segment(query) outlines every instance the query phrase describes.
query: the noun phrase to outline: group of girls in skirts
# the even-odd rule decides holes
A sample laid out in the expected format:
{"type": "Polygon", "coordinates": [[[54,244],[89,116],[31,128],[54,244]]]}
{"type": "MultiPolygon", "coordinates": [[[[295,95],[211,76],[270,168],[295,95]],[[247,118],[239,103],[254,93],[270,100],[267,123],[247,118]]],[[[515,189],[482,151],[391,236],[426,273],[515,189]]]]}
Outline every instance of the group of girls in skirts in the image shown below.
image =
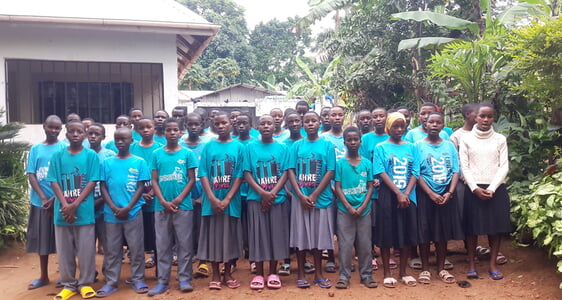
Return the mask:
{"type": "MultiPolygon", "coordinates": [[[[209,289],[240,288],[240,282],[233,277],[234,266],[246,246],[256,274],[249,284],[251,289],[282,288],[277,265],[295,252],[298,270],[296,278],[297,287],[306,288],[316,285],[322,288],[332,288],[332,282],[323,275],[322,260],[324,250],[335,250],[335,235],[339,251],[339,277],[334,287],[343,289],[350,286],[353,256],[357,257],[360,283],[374,289],[378,284],[373,279],[373,245],[380,248],[385,287],[394,288],[399,281],[408,286],[430,283],[432,274],[429,269],[430,244],[435,243],[438,277],[448,284],[457,280],[446,268],[447,241],[465,240],[468,256],[467,278],[480,278],[475,265],[477,235],[488,235],[492,258],[499,254],[501,235],[510,232],[509,199],[504,182],[508,167],[506,139],[492,128],[495,112],[491,104],[471,104],[463,106],[464,126],[450,136],[442,115],[434,104],[425,103],[418,114],[420,127],[409,129],[410,114],[406,107],[387,111],[383,108],[359,112],[356,126],[343,127],[344,108],[337,106],[323,110],[322,116],[308,109],[307,103],[298,103],[296,109],[275,109],[259,118],[255,131],[252,127],[252,119],[247,113],[212,111],[209,117],[200,111],[174,118],[162,119],[161,132],[166,141],[153,152],[149,164],[154,200],[160,206],[154,211],[158,274],[158,285],[148,291],[150,296],[161,294],[170,288],[169,275],[173,243],[178,257],[178,275],[182,292],[192,291],[191,259],[194,255],[200,262],[197,272],[210,276],[209,289]],[[417,254],[418,245],[422,271],[417,278],[407,273],[408,260],[417,254]],[[391,273],[391,247],[400,253],[398,280],[391,273]],[[201,198],[200,211],[190,201],[201,198]],[[314,266],[312,272],[306,255],[312,255],[314,266]],[[197,223],[198,231],[187,234],[197,223]],[[264,272],[264,262],[269,262],[268,271],[264,272]],[[189,250],[190,244],[196,244],[196,249],[189,250]],[[208,274],[209,262],[213,271],[208,274]],[[305,277],[313,272],[311,280],[305,277]]],[[[488,276],[495,280],[504,278],[495,259],[489,259],[488,276]]],[[[98,296],[107,296],[117,290],[103,290],[98,296]]],[[[141,131],[139,143],[143,142],[148,131],[141,131]]]]}

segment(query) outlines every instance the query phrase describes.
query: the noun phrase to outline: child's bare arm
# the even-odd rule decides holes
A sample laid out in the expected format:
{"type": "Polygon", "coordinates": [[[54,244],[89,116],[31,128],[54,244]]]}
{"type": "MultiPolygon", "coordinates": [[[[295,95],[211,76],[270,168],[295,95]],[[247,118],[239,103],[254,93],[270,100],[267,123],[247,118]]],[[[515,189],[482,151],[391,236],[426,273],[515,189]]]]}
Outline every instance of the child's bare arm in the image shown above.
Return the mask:
{"type": "Polygon", "coordinates": [[[341,181],[336,181],[335,184],[335,193],[336,195],[340,200],[344,206],[348,211],[351,215],[354,215],[355,211],[356,210],[352,207],[347,199],[344,194],[341,185],[341,181]]]}
{"type": "Polygon", "coordinates": [[[311,193],[310,197],[313,198],[313,202],[315,203],[317,198],[322,192],[330,183],[334,176],[334,171],[332,170],[327,170],[324,176],[315,190],[311,193]]]}
{"type": "Polygon", "coordinates": [[[298,198],[301,199],[305,197],[305,196],[300,189],[297,181],[296,176],[295,169],[289,169],[288,172],[288,177],[289,181],[293,187],[293,189],[298,198]]]}
{"type": "Polygon", "coordinates": [[[204,176],[199,178],[201,179],[200,180],[203,190],[207,196],[207,197],[211,203],[212,208],[215,213],[218,214],[222,214],[223,210],[223,208],[218,204],[220,204],[220,200],[216,198],[212,191],[208,177],[204,176]]]}
{"type": "Polygon", "coordinates": [[[444,198],[440,195],[436,193],[429,187],[425,181],[421,175],[418,181],[419,186],[421,187],[424,192],[428,195],[431,200],[437,204],[443,204],[443,202],[444,198]]]}
{"type": "Polygon", "coordinates": [[[242,178],[240,177],[236,177],[229,191],[222,201],[221,202],[223,205],[223,209],[227,207],[229,204],[231,200],[238,191],[242,182],[242,178]]]}
{"type": "Polygon", "coordinates": [[[38,181],[35,173],[28,173],[28,180],[32,189],[35,191],[40,198],[42,202],[42,205],[44,209],[48,209],[52,206],[52,202],[53,198],[49,199],[47,198],[42,190],[38,181]]]}
{"type": "Polygon", "coordinates": [[[282,172],[282,176],[279,179],[277,183],[271,192],[276,194],[282,189],[283,189],[288,178],[288,170],[287,172],[286,170],[282,172]]]}
{"type": "Polygon", "coordinates": [[[136,190],[128,204],[128,205],[118,210],[118,211],[115,215],[117,219],[122,220],[128,220],[130,210],[133,208],[140,198],[144,189],[144,182],[146,181],[138,181],[136,190]]]}

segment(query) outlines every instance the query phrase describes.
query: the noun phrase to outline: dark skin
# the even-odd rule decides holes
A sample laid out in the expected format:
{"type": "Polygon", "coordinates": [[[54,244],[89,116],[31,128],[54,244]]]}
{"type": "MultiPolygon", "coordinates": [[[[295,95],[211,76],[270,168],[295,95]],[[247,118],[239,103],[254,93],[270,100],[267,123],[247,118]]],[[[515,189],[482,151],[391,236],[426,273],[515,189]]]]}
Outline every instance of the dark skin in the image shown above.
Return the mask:
{"type": "Polygon", "coordinates": [[[329,131],[329,133],[335,136],[342,136],[343,132],[342,128],[343,124],[344,116],[345,118],[344,110],[340,107],[333,107],[330,111],[329,120],[331,128],[329,131]]]}
{"type": "Polygon", "coordinates": [[[371,129],[372,120],[372,116],[370,112],[368,111],[360,111],[357,117],[357,123],[360,129],[362,134],[367,134],[371,129]]]}
{"type": "MultiPolygon", "coordinates": [[[[60,119],[52,117],[47,119],[43,126],[46,138],[43,143],[46,145],[53,145],[58,143],[58,137],[62,129],[62,123],[60,119]]],[[[43,209],[47,210],[52,217],[52,213],[53,215],[52,208],[53,208],[54,196],[48,199],[45,194],[41,188],[38,180],[35,173],[27,173],[29,182],[31,187],[37,194],[40,198],[42,202],[43,209]]],[[[40,263],[40,270],[41,274],[39,279],[43,282],[50,282],[48,274],[48,255],[39,255],[40,263]]]]}
{"type": "Polygon", "coordinates": [[[321,111],[321,118],[323,127],[322,128],[322,133],[327,132],[331,129],[330,120],[329,122],[330,111],[330,107],[323,107],[321,111]]]}
{"type": "Polygon", "coordinates": [[[274,109],[272,110],[271,110],[270,114],[273,119],[274,123],[274,135],[280,135],[283,131],[282,124],[284,120],[284,118],[283,111],[280,109],[274,109]]]}
{"type": "MultiPolygon", "coordinates": [[[[146,148],[151,147],[154,143],[154,138],[153,136],[155,132],[155,127],[153,121],[148,119],[143,119],[137,122],[138,131],[141,136],[141,141],[139,141],[140,146],[146,148]]],[[[147,204],[145,205],[150,205],[154,198],[154,190],[150,189],[149,193],[143,193],[142,196],[147,204]]],[[[114,143],[117,143],[116,139],[114,143]]]]}
{"type": "Polygon", "coordinates": [[[383,109],[376,109],[372,111],[372,122],[374,129],[374,133],[378,135],[384,135],[385,133],[385,127],[387,115],[386,111],[383,109]]]}
{"type": "MultiPolygon", "coordinates": [[[[218,199],[214,194],[208,177],[201,177],[200,179],[204,191],[212,205],[213,212],[218,215],[223,214],[224,211],[238,191],[242,180],[240,177],[235,178],[227,195],[222,199],[218,199]]],[[[232,125],[229,119],[226,115],[216,115],[213,120],[213,126],[216,130],[218,134],[218,142],[225,143],[232,141],[230,134],[230,132],[232,125]]],[[[220,273],[220,262],[212,262],[212,281],[221,282],[220,273]]],[[[233,262],[229,261],[224,263],[225,270],[223,278],[223,282],[225,282],[233,279],[231,272],[233,262]]]]}
{"type": "MultiPolygon", "coordinates": [[[[491,107],[483,106],[478,109],[476,117],[476,129],[483,131],[487,131],[491,129],[494,121],[495,110],[491,107]]],[[[477,240],[478,236],[474,235],[467,235],[466,239],[469,263],[469,270],[476,270],[475,261],[475,252],[477,244],[477,240]]],[[[488,238],[490,246],[490,257],[494,258],[498,256],[501,243],[501,237],[498,233],[493,235],[488,235],[488,238]]],[[[494,191],[489,190],[478,187],[473,192],[480,200],[490,200],[494,195],[494,191]]],[[[498,272],[499,270],[495,259],[489,259],[489,271],[494,272],[498,272]]]]}
{"type": "Polygon", "coordinates": [[[435,112],[435,108],[431,106],[424,106],[420,108],[420,112],[418,114],[419,122],[420,120],[421,130],[425,133],[427,133],[426,123],[428,118],[430,114],[435,112]]]}
{"type": "Polygon", "coordinates": [[[193,146],[195,146],[199,144],[201,140],[200,139],[200,135],[202,124],[201,118],[196,118],[198,117],[191,116],[186,119],[186,123],[187,127],[188,135],[187,139],[185,141],[188,145],[193,146]]]}
{"type": "MultiPolygon", "coordinates": [[[[422,190],[427,194],[431,201],[432,201],[438,205],[445,205],[453,197],[459,177],[457,172],[455,172],[448,187],[447,188],[444,193],[440,194],[434,192],[424,180],[422,176],[419,177],[418,183],[422,190]]],[[[443,117],[439,115],[430,115],[426,122],[428,132],[428,136],[423,140],[432,145],[440,145],[443,141],[439,134],[444,127],[443,117]]],[[[444,270],[447,246],[447,241],[443,241],[439,242],[435,242],[437,257],[437,261],[438,271],[444,270]]],[[[419,246],[422,265],[422,271],[429,271],[429,262],[430,244],[426,243],[419,246]]]]}
{"type": "MultiPolygon", "coordinates": [[[[371,199],[373,191],[373,185],[372,181],[367,182],[367,192],[364,199],[362,204],[356,209],[350,204],[342,190],[342,186],[341,181],[336,181],[335,186],[336,184],[335,191],[336,195],[344,205],[347,210],[352,217],[356,219],[360,217],[367,207],[371,199]]],[[[351,165],[356,166],[361,163],[362,158],[359,154],[359,148],[361,144],[361,139],[360,135],[356,132],[349,132],[344,138],[344,143],[348,150],[346,155],[346,159],[351,165]]]]}
{"type": "MultiPolygon", "coordinates": [[[[334,175],[333,171],[329,170],[324,175],[314,192],[309,195],[305,195],[300,188],[295,188],[295,194],[299,199],[304,210],[305,209],[313,209],[319,196],[325,188],[327,188],[334,175]]],[[[307,132],[307,139],[311,141],[315,141],[319,139],[318,133],[318,129],[320,125],[320,118],[315,114],[311,112],[304,115],[304,126],[307,132]]],[[[314,263],[316,267],[315,276],[314,280],[324,280],[322,272],[322,261],[321,250],[317,249],[312,249],[312,253],[314,258],[314,263]]],[[[300,280],[305,280],[304,267],[306,251],[298,250],[297,252],[298,274],[297,278],[300,280]]],[[[297,187],[299,186],[296,178],[295,169],[289,169],[289,179],[292,186],[297,187]]]]}
{"type": "Polygon", "coordinates": [[[298,114],[290,114],[286,119],[286,123],[288,128],[290,132],[290,139],[296,141],[296,140],[300,140],[302,137],[300,131],[302,124],[301,120],[298,114]]]}
{"type": "MultiPolygon", "coordinates": [[[[230,119],[232,134],[236,136],[240,135],[239,134],[238,131],[238,127],[236,126],[237,122],[237,119],[240,114],[240,111],[232,111],[230,114],[229,121],[230,119]]],[[[217,133],[218,135],[218,132],[217,133]]]]}
{"type": "Polygon", "coordinates": [[[251,138],[249,134],[250,134],[251,125],[251,121],[249,117],[245,115],[241,115],[237,117],[236,126],[238,134],[238,139],[243,141],[247,140],[251,138]]]}
{"type": "Polygon", "coordinates": [[[130,118],[123,116],[116,118],[116,129],[121,128],[127,128],[131,129],[131,124],[129,119],[130,118]]]}
{"type": "Polygon", "coordinates": [[[135,130],[136,130],[137,122],[141,118],[143,117],[143,112],[139,110],[132,110],[129,117],[130,122],[133,124],[135,130]]]}
{"type": "MultiPolygon", "coordinates": [[[[272,190],[268,191],[264,190],[255,180],[251,172],[245,170],[244,177],[251,188],[258,192],[261,198],[261,210],[264,212],[268,212],[273,205],[279,191],[284,188],[285,183],[287,179],[287,172],[283,171],[281,176],[272,190]]],[[[259,119],[258,129],[261,135],[261,141],[265,144],[271,144],[274,142],[273,137],[274,127],[275,129],[274,120],[271,116],[264,116],[259,119]]],[[[264,276],[264,261],[256,261],[256,276],[264,276]]],[[[269,263],[269,274],[277,274],[277,261],[272,259],[269,263]]]]}
{"type": "MultiPolygon", "coordinates": [[[[127,206],[123,207],[118,207],[113,201],[110,193],[109,192],[105,181],[101,181],[101,190],[102,196],[106,203],[110,208],[113,212],[115,217],[119,220],[123,220],[124,221],[128,219],[130,210],[133,208],[141,197],[144,187],[145,181],[137,181],[137,187],[130,201],[127,206]]],[[[129,147],[133,140],[131,132],[128,130],[122,129],[116,131],[114,135],[115,144],[120,153],[117,154],[117,158],[122,159],[126,159],[131,157],[132,155],[129,150],[129,147]]]]}
{"type": "Polygon", "coordinates": [[[156,112],[153,118],[154,122],[154,125],[156,130],[155,134],[158,136],[164,136],[164,121],[168,118],[168,114],[165,111],[161,110],[156,112]]]}
{"type": "Polygon", "coordinates": [[[406,120],[406,127],[407,129],[410,125],[411,119],[411,114],[409,110],[407,109],[399,109],[398,112],[402,113],[404,116],[406,120]]]}
{"type": "MultiPolygon", "coordinates": [[[[55,195],[60,202],[61,206],[60,210],[65,221],[69,224],[73,224],[77,218],[75,214],[77,208],[93,190],[96,184],[96,181],[89,181],[84,188],[77,199],[72,203],[68,203],[65,198],[61,187],[58,182],[50,182],[55,195]]],[[[71,123],[67,125],[67,131],[66,136],[70,143],[69,147],[66,149],[72,154],[78,154],[83,150],[82,143],[86,136],[83,123],[71,123]]]]}
{"type": "MultiPolygon", "coordinates": [[[[416,183],[416,177],[412,175],[409,179],[408,183],[404,192],[403,192],[395,185],[393,181],[386,172],[378,174],[384,183],[396,196],[398,204],[397,208],[402,209],[407,208],[411,203],[409,196],[413,189],[416,183]]],[[[407,143],[401,139],[404,133],[406,128],[406,123],[404,119],[396,119],[391,126],[388,141],[399,146],[407,143]]],[[[400,277],[407,276],[406,269],[410,255],[411,246],[406,246],[400,249],[400,277]]],[[[390,257],[390,248],[381,248],[381,254],[383,262],[384,278],[393,276],[391,274],[389,261],[390,257]]]]}
{"type": "Polygon", "coordinates": [[[297,105],[296,108],[296,110],[301,119],[302,123],[303,121],[304,116],[309,110],[309,109],[308,105],[297,105]]]}

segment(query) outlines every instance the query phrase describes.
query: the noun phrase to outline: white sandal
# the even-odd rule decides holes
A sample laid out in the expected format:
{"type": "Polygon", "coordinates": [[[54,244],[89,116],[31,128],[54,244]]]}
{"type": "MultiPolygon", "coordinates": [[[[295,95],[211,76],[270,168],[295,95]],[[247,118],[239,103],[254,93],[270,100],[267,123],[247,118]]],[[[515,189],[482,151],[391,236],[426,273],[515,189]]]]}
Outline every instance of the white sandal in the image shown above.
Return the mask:
{"type": "Polygon", "coordinates": [[[418,278],[418,282],[419,282],[423,284],[430,284],[431,278],[431,273],[428,271],[423,271],[419,274],[418,278]]]}
{"type": "Polygon", "coordinates": [[[383,283],[384,287],[391,288],[395,288],[397,284],[397,280],[395,278],[391,277],[387,277],[383,279],[383,283]]]}

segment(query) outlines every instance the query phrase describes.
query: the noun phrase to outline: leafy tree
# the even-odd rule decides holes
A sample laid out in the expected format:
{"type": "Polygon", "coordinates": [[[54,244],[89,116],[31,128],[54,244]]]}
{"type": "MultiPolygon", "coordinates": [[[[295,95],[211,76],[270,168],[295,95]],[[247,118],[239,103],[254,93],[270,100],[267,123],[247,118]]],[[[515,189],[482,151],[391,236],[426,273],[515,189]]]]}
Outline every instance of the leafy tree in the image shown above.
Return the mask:
{"type": "Polygon", "coordinates": [[[240,74],[240,68],[235,60],[230,58],[218,58],[213,61],[209,67],[209,77],[216,77],[220,78],[220,88],[224,87],[225,78],[230,77],[236,76],[240,74]]]}
{"type": "Polygon", "coordinates": [[[206,70],[198,63],[194,63],[180,84],[179,89],[185,89],[192,90],[193,87],[200,86],[208,82],[206,70]]]}
{"type": "Polygon", "coordinates": [[[210,22],[221,25],[221,28],[206,49],[197,62],[205,69],[209,68],[214,61],[219,58],[229,58],[235,60],[240,67],[238,75],[220,78],[222,82],[210,80],[200,85],[195,85],[194,88],[211,89],[216,89],[219,85],[223,86],[226,83],[231,84],[237,82],[248,82],[252,79],[251,71],[254,58],[250,47],[248,43],[249,32],[244,15],[244,8],[237,4],[231,0],[176,0],[203,17],[210,22]]]}
{"type": "Polygon", "coordinates": [[[294,81],[298,74],[298,68],[295,61],[295,57],[301,56],[305,53],[305,49],[310,45],[311,39],[311,32],[309,29],[297,32],[291,30],[297,18],[290,18],[285,21],[280,21],[276,19],[271,20],[266,23],[259,23],[251,33],[249,42],[253,52],[255,59],[252,65],[252,75],[253,79],[259,82],[265,81],[272,75],[281,82],[294,81]]]}

